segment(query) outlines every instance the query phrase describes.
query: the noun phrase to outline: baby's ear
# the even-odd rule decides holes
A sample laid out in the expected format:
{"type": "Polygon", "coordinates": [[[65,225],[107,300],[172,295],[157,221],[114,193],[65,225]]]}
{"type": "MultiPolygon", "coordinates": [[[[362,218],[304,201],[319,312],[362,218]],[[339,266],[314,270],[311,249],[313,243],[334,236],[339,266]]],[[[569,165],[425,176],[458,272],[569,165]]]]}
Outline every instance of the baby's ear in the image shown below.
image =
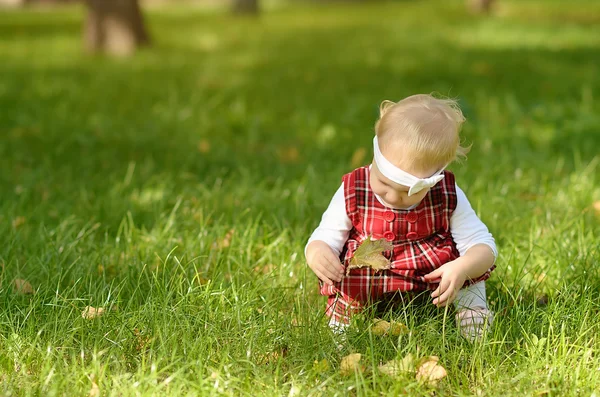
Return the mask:
{"type": "Polygon", "coordinates": [[[380,108],[380,118],[384,116],[384,115],[390,108],[396,104],[395,102],[388,100],[384,100],[380,105],[379,110],[380,108]]]}

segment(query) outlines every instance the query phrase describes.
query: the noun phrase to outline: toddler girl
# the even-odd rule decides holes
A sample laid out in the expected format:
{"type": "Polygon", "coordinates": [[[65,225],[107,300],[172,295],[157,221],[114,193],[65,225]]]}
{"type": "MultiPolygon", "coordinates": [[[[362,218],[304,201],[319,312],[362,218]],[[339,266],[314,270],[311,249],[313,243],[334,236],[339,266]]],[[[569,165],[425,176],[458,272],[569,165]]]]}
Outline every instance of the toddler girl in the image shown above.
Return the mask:
{"type": "Polygon", "coordinates": [[[372,164],[357,169],[345,175],[318,227],[310,237],[305,252],[307,263],[321,281],[320,293],[329,297],[326,312],[330,318],[329,325],[337,329],[348,324],[350,316],[368,304],[380,301],[394,292],[418,292],[430,290],[433,304],[441,307],[455,302],[457,321],[463,335],[470,339],[478,337],[492,320],[492,314],[487,308],[485,282],[493,268],[497,252],[493,237],[472,209],[463,191],[456,185],[454,175],[445,169],[451,162],[466,155],[468,149],[460,146],[459,132],[464,118],[456,102],[427,95],[413,95],[398,102],[384,101],[380,108],[380,118],[375,125],[374,156],[372,164]],[[369,238],[375,240],[384,239],[392,243],[392,249],[383,253],[391,262],[391,269],[376,271],[368,267],[345,270],[359,244],[369,238]]]}

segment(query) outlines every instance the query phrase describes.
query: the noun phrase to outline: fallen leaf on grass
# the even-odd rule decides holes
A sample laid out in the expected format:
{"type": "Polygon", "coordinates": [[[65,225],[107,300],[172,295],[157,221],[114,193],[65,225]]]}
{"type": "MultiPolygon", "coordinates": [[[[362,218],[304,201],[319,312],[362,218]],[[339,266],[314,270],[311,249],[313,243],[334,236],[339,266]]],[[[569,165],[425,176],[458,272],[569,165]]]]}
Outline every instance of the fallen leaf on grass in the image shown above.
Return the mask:
{"type": "Polygon", "coordinates": [[[278,155],[280,162],[286,164],[295,163],[299,160],[300,156],[300,154],[299,150],[295,147],[284,147],[279,149],[278,150],[278,155]]]}
{"type": "Polygon", "coordinates": [[[18,216],[12,220],[12,227],[16,229],[21,226],[26,222],[26,218],[22,216],[18,216]]]}
{"type": "Polygon", "coordinates": [[[105,311],[105,309],[101,307],[97,308],[95,308],[91,306],[86,306],[82,313],[82,318],[87,319],[92,319],[97,318],[103,315],[105,311]]]}
{"type": "Polygon", "coordinates": [[[98,275],[102,276],[113,277],[115,276],[117,272],[117,268],[114,264],[110,263],[110,264],[103,265],[105,264],[98,264],[97,269],[97,271],[98,275]]]}
{"type": "Polygon", "coordinates": [[[91,397],[99,397],[100,395],[100,390],[97,384],[93,381],[92,380],[92,385],[88,396],[91,397]]]}
{"type": "Polygon", "coordinates": [[[340,364],[340,373],[344,376],[353,375],[356,371],[360,372],[364,371],[364,367],[360,361],[362,355],[359,353],[353,353],[343,358],[340,364]]]}
{"type": "Polygon", "coordinates": [[[144,352],[148,350],[150,345],[152,341],[150,336],[146,335],[143,334],[143,332],[136,328],[133,331],[134,336],[136,340],[134,346],[137,352],[144,352]]]}
{"type": "Polygon", "coordinates": [[[264,265],[258,265],[254,267],[254,271],[257,273],[267,274],[272,272],[276,266],[271,263],[268,264],[263,266],[264,265]]]}
{"type": "Polygon", "coordinates": [[[593,207],[596,212],[596,213],[600,215],[600,201],[597,201],[593,203],[593,207]]]}
{"type": "Polygon", "coordinates": [[[387,335],[398,336],[403,334],[407,334],[409,331],[407,326],[398,322],[394,321],[389,322],[381,319],[375,319],[373,324],[371,328],[372,333],[379,336],[387,335]]]}
{"type": "Polygon", "coordinates": [[[305,324],[304,319],[302,319],[296,316],[295,316],[291,318],[290,324],[294,327],[298,327],[305,326],[305,324]]]}
{"type": "Polygon", "coordinates": [[[300,386],[292,385],[288,394],[288,397],[293,397],[301,395],[301,388],[300,386]]]}
{"type": "Polygon", "coordinates": [[[231,244],[231,240],[235,231],[235,229],[230,229],[222,239],[214,242],[213,244],[213,248],[216,248],[221,249],[229,247],[231,244]]]}
{"type": "Polygon", "coordinates": [[[194,275],[192,282],[197,284],[201,286],[208,284],[211,281],[210,278],[206,277],[202,274],[198,272],[194,275]]]}
{"type": "Polygon", "coordinates": [[[31,284],[27,281],[23,279],[15,279],[14,282],[14,289],[16,293],[24,295],[30,294],[34,294],[34,290],[31,284]]]}
{"type": "Polygon", "coordinates": [[[389,376],[396,377],[403,373],[415,373],[415,359],[413,355],[409,353],[401,360],[396,359],[383,364],[378,367],[379,371],[389,376]]]}
{"type": "Polygon", "coordinates": [[[359,246],[350,260],[346,273],[348,274],[351,269],[366,267],[370,267],[376,271],[387,269],[391,268],[391,263],[386,257],[382,255],[382,251],[392,250],[392,243],[386,240],[381,239],[379,240],[372,240],[368,238],[359,246]]]}
{"type": "Polygon", "coordinates": [[[435,386],[438,382],[440,380],[447,376],[445,368],[438,364],[439,358],[436,356],[430,356],[420,360],[419,364],[417,368],[416,379],[421,382],[422,382],[431,386],[435,386]]]}
{"type": "Polygon", "coordinates": [[[260,365],[273,364],[284,358],[288,356],[288,350],[287,346],[283,346],[277,350],[272,351],[261,355],[257,358],[257,363],[260,365]]]}
{"type": "Polygon", "coordinates": [[[203,139],[198,142],[197,148],[199,152],[205,154],[209,152],[211,148],[210,142],[206,140],[203,139]]]}

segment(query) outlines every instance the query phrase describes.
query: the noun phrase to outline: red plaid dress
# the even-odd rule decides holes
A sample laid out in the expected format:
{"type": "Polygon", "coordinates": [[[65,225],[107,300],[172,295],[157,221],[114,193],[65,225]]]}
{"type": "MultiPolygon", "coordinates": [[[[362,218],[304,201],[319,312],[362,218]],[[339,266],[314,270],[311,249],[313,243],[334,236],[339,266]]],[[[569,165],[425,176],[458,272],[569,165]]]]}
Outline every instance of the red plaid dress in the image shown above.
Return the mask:
{"type": "MultiPolygon", "coordinates": [[[[454,175],[448,171],[444,171],[445,177],[431,189],[418,206],[410,210],[399,210],[386,207],[378,201],[370,187],[369,178],[370,172],[369,167],[361,167],[343,177],[346,211],[353,225],[348,238],[340,255],[340,259],[346,267],[355,251],[362,242],[370,237],[377,240],[383,238],[393,243],[393,250],[384,253],[391,261],[391,269],[375,272],[370,268],[352,269],[340,282],[333,285],[322,284],[320,293],[328,297],[327,315],[337,322],[348,322],[350,315],[358,311],[367,304],[379,300],[387,293],[399,291],[403,292],[410,291],[418,292],[437,288],[437,283],[429,283],[424,280],[423,276],[446,263],[460,257],[450,230],[450,219],[457,203],[454,175]]],[[[490,277],[488,272],[472,282],[482,281],[490,277]]]]}

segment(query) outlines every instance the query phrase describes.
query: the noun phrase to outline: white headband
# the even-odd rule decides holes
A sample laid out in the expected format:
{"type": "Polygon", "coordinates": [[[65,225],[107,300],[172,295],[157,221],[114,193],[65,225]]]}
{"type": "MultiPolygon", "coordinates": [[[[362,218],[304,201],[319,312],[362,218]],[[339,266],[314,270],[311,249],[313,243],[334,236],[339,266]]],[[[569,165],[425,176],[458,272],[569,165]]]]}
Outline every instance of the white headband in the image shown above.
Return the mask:
{"type": "Polygon", "coordinates": [[[443,169],[439,170],[433,175],[427,178],[421,179],[406,172],[395,166],[384,157],[381,152],[379,146],[377,136],[375,136],[373,141],[374,147],[374,160],[381,174],[395,183],[409,187],[408,196],[415,194],[424,189],[433,187],[444,178],[443,169]]]}

